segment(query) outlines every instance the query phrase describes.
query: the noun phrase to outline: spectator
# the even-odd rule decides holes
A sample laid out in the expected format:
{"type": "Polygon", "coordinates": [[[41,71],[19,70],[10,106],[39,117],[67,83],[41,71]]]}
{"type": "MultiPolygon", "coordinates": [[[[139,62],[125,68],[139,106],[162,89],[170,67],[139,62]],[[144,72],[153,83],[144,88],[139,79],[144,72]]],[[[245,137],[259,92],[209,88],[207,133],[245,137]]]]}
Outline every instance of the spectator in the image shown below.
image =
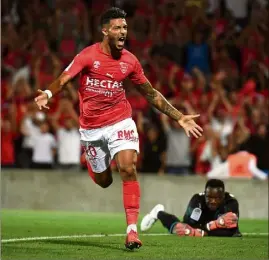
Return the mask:
{"type": "Polygon", "coordinates": [[[214,117],[212,119],[211,124],[212,128],[220,137],[220,138],[222,145],[227,145],[228,141],[228,137],[231,133],[233,129],[233,123],[229,116],[229,115],[225,109],[220,107],[219,107],[216,112],[214,117]]]}
{"type": "Polygon", "coordinates": [[[142,163],[142,167],[141,172],[152,173],[157,173],[162,176],[165,172],[166,151],[166,147],[165,140],[161,137],[161,133],[157,126],[152,125],[151,124],[146,131],[146,136],[145,141],[143,145],[143,153],[144,155],[142,163]]]}
{"type": "Polygon", "coordinates": [[[12,103],[9,108],[9,110],[8,114],[6,118],[1,119],[1,167],[3,168],[7,168],[14,167],[15,165],[15,150],[14,141],[17,134],[16,129],[16,110],[15,112],[16,106],[12,103]]]}
{"type": "Polygon", "coordinates": [[[41,53],[43,54],[41,56],[37,57],[36,61],[35,61],[33,70],[34,74],[35,82],[35,89],[44,89],[55,77],[59,75],[61,67],[61,63],[57,56],[48,49],[41,53]]]}
{"type": "Polygon", "coordinates": [[[268,161],[269,155],[269,139],[268,126],[265,124],[259,124],[257,128],[257,133],[250,136],[250,137],[245,143],[244,142],[240,148],[242,150],[246,150],[253,154],[258,158],[257,165],[260,169],[268,173],[269,173],[269,159],[268,161]]]}
{"type": "Polygon", "coordinates": [[[257,162],[257,157],[252,154],[243,151],[228,156],[227,161],[221,164],[209,172],[208,171],[207,177],[210,178],[257,178],[262,180],[266,180],[268,177],[266,173],[257,168],[256,164],[257,162]]]}
{"type": "Polygon", "coordinates": [[[32,164],[33,151],[34,145],[34,138],[40,134],[40,125],[46,118],[45,114],[42,112],[37,111],[37,109],[34,105],[34,104],[29,106],[28,110],[24,117],[22,121],[21,128],[21,133],[23,137],[22,144],[22,149],[20,153],[20,166],[23,168],[30,168],[32,164]]]}
{"type": "Polygon", "coordinates": [[[78,130],[78,118],[77,114],[74,109],[71,102],[66,100],[67,101],[62,100],[59,106],[58,111],[51,117],[52,125],[56,134],[58,144],[58,148],[57,152],[58,156],[58,162],[61,168],[67,169],[73,167],[78,167],[80,162],[81,147],[80,144],[80,136],[78,130]],[[61,126],[60,122],[60,118],[64,112],[69,115],[67,118],[66,116],[62,119],[63,123],[61,126]]]}
{"type": "Polygon", "coordinates": [[[245,27],[247,23],[247,19],[248,11],[247,13],[248,5],[248,0],[236,0],[238,1],[230,0],[225,0],[225,4],[228,10],[229,9],[232,13],[232,15],[236,18],[236,22],[237,24],[241,29],[245,27]]]}
{"type": "Polygon", "coordinates": [[[34,136],[33,137],[33,153],[32,162],[33,162],[32,166],[33,168],[42,169],[52,169],[54,165],[54,158],[56,150],[57,144],[56,146],[56,141],[54,137],[49,131],[50,130],[49,125],[47,121],[43,121],[40,125],[40,133],[34,136]]]}
{"type": "Polygon", "coordinates": [[[205,175],[209,170],[214,168],[222,162],[221,158],[218,153],[217,146],[217,137],[209,124],[207,124],[204,128],[204,133],[203,137],[198,139],[194,141],[191,148],[193,152],[195,157],[195,161],[196,161],[194,170],[196,174],[205,175]]]}
{"type": "Polygon", "coordinates": [[[186,49],[186,64],[185,68],[188,73],[191,73],[194,67],[196,67],[206,75],[210,74],[210,49],[208,45],[205,41],[204,36],[201,32],[197,31],[194,31],[193,36],[193,38],[191,42],[187,44],[186,49]]]}
{"type": "Polygon", "coordinates": [[[190,140],[185,134],[183,129],[177,126],[177,122],[173,123],[171,121],[171,125],[166,115],[161,116],[161,121],[165,132],[167,136],[167,140],[166,163],[166,172],[176,174],[189,174],[190,172],[191,161],[190,152],[190,140]]]}

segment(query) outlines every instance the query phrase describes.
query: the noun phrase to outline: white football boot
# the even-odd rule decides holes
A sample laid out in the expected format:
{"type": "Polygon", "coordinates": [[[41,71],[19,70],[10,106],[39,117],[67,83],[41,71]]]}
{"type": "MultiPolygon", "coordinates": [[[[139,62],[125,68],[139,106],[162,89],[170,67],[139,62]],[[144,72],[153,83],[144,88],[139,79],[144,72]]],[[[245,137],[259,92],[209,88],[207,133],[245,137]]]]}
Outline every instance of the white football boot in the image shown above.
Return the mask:
{"type": "Polygon", "coordinates": [[[164,211],[164,206],[161,204],[157,204],[150,212],[149,214],[145,215],[146,216],[142,219],[140,227],[141,231],[146,231],[150,229],[158,219],[157,216],[159,211],[164,211]]]}

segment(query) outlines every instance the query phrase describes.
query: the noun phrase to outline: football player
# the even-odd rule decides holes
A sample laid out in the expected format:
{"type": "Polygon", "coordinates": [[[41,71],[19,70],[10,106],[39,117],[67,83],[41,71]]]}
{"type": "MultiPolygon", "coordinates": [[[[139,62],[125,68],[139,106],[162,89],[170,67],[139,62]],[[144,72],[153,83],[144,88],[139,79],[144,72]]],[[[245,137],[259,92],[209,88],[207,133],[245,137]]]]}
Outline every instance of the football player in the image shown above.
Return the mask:
{"type": "Polygon", "coordinates": [[[231,194],[225,191],[225,186],[222,180],[216,179],[210,179],[206,184],[204,193],[194,194],[188,205],[182,221],[180,221],[178,217],[165,211],[164,206],[160,204],[156,205],[142,220],[141,225],[141,231],[149,230],[157,220],[160,220],[163,226],[172,234],[176,234],[179,236],[194,236],[198,237],[209,236],[222,236],[224,237],[241,236],[238,225],[239,215],[239,207],[237,199],[231,194]]]}

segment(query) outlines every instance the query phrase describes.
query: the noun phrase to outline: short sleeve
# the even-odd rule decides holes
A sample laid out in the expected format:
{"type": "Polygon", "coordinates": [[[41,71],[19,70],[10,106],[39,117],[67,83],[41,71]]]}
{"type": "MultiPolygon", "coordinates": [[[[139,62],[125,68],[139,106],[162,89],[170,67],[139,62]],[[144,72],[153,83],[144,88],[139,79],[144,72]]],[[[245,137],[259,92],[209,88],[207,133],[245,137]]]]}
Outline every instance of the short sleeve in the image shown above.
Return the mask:
{"type": "Polygon", "coordinates": [[[63,72],[69,75],[73,78],[74,77],[86,67],[89,63],[89,55],[88,51],[84,50],[77,54],[73,60],[63,72]]]}
{"type": "Polygon", "coordinates": [[[137,85],[144,84],[144,83],[148,81],[147,80],[146,75],[145,77],[143,69],[139,61],[136,58],[136,60],[133,71],[129,76],[130,80],[135,84],[137,85]]]}

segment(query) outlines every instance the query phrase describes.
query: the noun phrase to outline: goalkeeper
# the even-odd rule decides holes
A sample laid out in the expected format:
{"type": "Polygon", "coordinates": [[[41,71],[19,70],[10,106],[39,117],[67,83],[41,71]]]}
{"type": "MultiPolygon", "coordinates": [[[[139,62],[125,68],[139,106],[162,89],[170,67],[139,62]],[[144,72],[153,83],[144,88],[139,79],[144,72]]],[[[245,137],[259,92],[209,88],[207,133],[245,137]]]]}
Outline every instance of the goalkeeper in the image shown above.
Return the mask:
{"type": "Polygon", "coordinates": [[[211,179],[206,184],[204,193],[195,194],[191,199],[188,205],[182,222],[174,215],[165,212],[163,205],[159,204],[154,207],[149,214],[148,214],[142,219],[141,226],[141,231],[149,230],[157,220],[160,220],[164,227],[172,234],[176,234],[179,236],[194,236],[198,237],[209,236],[219,236],[226,237],[241,236],[238,225],[239,213],[239,209],[238,202],[233,195],[225,191],[225,187],[223,181],[216,179],[211,179]]]}

